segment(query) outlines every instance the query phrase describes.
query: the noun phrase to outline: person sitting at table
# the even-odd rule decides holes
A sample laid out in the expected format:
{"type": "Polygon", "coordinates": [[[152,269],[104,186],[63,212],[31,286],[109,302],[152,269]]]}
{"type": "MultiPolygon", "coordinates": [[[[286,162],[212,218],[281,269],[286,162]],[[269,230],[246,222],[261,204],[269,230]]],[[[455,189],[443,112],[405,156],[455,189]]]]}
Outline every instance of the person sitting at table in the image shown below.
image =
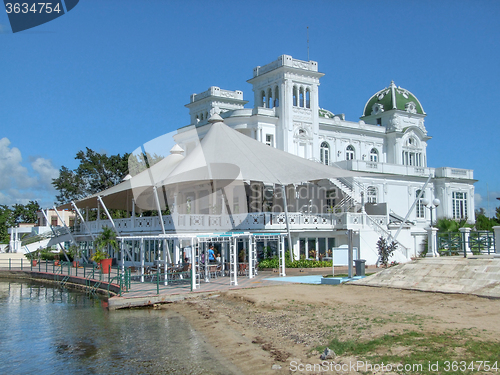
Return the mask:
{"type": "Polygon", "coordinates": [[[215,262],[215,256],[214,247],[212,244],[209,249],[209,262],[215,262]]]}
{"type": "Polygon", "coordinates": [[[184,257],[185,263],[190,263],[191,261],[190,262],[191,256],[191,247],[185,247],[184,250],[184,257]]]}

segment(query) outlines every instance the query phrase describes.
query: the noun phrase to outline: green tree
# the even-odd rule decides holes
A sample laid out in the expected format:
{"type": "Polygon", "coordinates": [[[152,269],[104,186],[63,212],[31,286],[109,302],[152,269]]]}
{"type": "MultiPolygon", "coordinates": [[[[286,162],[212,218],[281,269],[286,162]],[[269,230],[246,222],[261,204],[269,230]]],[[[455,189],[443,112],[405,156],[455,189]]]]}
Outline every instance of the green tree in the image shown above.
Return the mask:
{"type": "Polygon", "coordinates": [[[134,176],[152,166],[163,159],[164,157],[156,154],[155,152],[152,156],[149,152],[143,152],[139,154],[130,154],[128,159],[129,171],[130,175],[134,176]]]}
{"type": "Polygon", "coordinates": [[[9,243],[10,238],[8,233],[8,229],[16,226],[20,223],[35,223],[37,220],[37,213],[40,209],[39,203],[35,201],[30,201],[25,205],[20,204],[16,204],[11,208],[6,205],[0,205],[0,243],[9,243]]]}
{"type": "Polygon", "coordinates": [[[13,226],[14,224],[13,218],[12,211],[7,205],[0,205],[0,243],[9,243],[10,237],[9,239],[8,228],[13,226]]]}
{"type": "Polygon", "coordinates": [[[30,201],[25,205],[19,204],[15,204],[12,211],[13,219],[15,223],[36,223],[38,218],[37,213],[41,208],[38,202],[34,201],[30,201]]]}
{"type": "Polygon", "coordinates": [[[476,219],[476,225],[475,223],[476,230],[484,230],[491,231],[493,230],[493,226],[498,225],[497,219],[493,218],[489,218],[486,216],[486,212],[484,208],[480,208],[478,211],[477,209],[475,213],[476,219]]]}
{"type": "Polygon", "coordinates": [[[71,170],[63,166],[60,168],[60,174],[58,178],[54,179],[52,183],[59,193],[56,197],[57,204],[63,204],[71,201],[80,199],[109,188],[121,182],[123,178],[128,172],[128,166],[129,154],[108,156],[86,148],[86,152],[80,150],[75,157],[79,162],[78,168],[71,170]]]}

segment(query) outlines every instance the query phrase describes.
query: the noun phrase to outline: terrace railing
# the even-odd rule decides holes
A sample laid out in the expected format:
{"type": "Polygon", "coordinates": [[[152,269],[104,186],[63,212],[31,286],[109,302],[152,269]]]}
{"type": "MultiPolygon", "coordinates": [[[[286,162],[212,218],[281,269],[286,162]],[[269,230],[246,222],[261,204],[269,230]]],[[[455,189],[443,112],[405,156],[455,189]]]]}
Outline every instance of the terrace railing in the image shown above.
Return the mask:
{"type": "Polygon", "coordinates": [[[471,252],[474,254],[491,254],[495,252],[495,240],[493,232],[485,231],[472,231],[467,235],[462,232],[450,232],[438,233],[437,240],[438,251],[440,255],[464,255],[464,250],[467,252],[471,252]]]}

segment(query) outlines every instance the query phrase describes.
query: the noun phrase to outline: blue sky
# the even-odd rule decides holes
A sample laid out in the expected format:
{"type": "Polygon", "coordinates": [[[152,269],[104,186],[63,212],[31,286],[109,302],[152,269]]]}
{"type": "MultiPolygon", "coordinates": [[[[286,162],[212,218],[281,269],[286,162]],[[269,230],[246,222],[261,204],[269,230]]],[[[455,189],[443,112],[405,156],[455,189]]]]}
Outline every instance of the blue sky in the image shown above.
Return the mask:
{"type": "Polygon", "coordinates": [[[51,205],[55,195],[49,184],[61,166],[76,168],[75,154],[86,147],[111,154],[130,152],[149,140],[188,124],[189,120],[187,105],[191,94],[204,91],[213,85],[230,90],[242,90],[253,107],[253,94],[247,82],[255,66],[267,64],[283,54],[307,60],[306,29],[309,25],[310,59],[317,61],[321,72],[320,106],[336,113],[345,113],[347,120],[357,121],[369,97],[394,81],[417,96],[427,114],[426,127],[432,139],[428,143],[428,165],[475,169],[476,204],[488,208],[488,191],[490,211],[499,204],[495,197],[500,197],[499,156],[500,127],[498,123],[500,76],[500,1],[494,1],[271,1],[263,2],[245,1],[82,0],[71,12],[49,23],[15,34],[11,32],[6,13],[0,11],[0,130],[0,204],[24,203],[29,199],[37,199],[45,206],[51,205]]]}

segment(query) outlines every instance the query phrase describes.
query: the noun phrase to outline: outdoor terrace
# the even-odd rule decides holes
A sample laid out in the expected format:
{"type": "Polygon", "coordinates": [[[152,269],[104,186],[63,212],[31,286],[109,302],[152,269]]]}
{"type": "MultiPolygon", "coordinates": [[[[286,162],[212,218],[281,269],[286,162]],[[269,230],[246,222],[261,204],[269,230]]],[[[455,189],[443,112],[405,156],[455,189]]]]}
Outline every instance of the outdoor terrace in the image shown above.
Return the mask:
{"type": "MultiPolygon", "coordinates": [[[[227,215],[177,214],[162,216],[165,231],[190,232],[206,232],[240,230],[286,231],[286,213],[259,212],[255,213],[227,215]]],[[[367,214],[346,212],[338,214],[331,213],[323,214],[313,214],[297,212],[288,213],[289,230],[312,230],[355,229],[364,223],[373,226],[387,227],[387,217],[383,215],[371,215],[368,219],[367,214]]],[[[162,233],[162,227],[158,216],[148,216],[113,220],[118,231],[128,233],[162,233]]],[[[111,227],[111,220],[99,220],[86,223],[92,233],[99,233],[104,226],[111,227]]],[[[76,234],[86,234],[86,229],[83,224],[79,224],[75,226],[76,234]]]]}

